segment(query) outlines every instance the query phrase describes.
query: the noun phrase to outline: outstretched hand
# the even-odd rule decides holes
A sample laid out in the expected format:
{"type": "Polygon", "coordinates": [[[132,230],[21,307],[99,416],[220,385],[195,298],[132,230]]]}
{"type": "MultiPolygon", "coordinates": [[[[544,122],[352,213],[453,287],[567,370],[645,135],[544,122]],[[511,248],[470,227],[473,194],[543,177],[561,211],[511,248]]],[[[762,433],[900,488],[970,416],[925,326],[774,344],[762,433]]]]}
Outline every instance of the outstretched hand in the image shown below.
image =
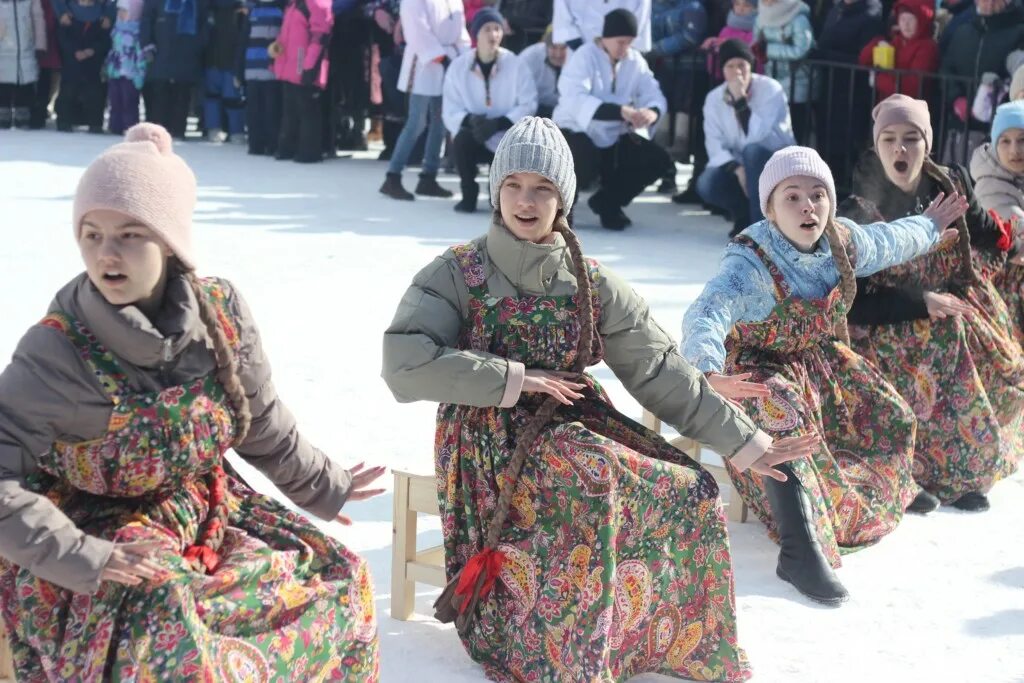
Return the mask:
{"type": "Polygon", "coordinates": [[[931,219],[938,225],[939,229],[943,230],[964,215],[969,207],[969,203],[965,196],[955,192],[947,196],[940,192],[932,201],[922,214],[931,219]]]}
{"type": "Polygon", "coordinates": [[[819,437],[813,433],[797,437],[789,437],[775,441],[763,455],[750,466],[751,470],[763,476],[767,476],[782,482],[787,480],[786,474],[775,467],[780,464],[810,456],[814,451],[819,442],[819,437]]]}
{"type": "MultiPolygon", "coordinates": [[[[382,488],[365,488],[380,477],[387,469],[383,466],[377,466],[364,470],[364,463],[360,463],[348,470],[352,477],[351,488],[346,502],[365,500],[380,495],[386,491],[382,488]]],[[[350,517],[343,514],[338,514],[335,520],[348,527],[353,523],[350,517]]]]}

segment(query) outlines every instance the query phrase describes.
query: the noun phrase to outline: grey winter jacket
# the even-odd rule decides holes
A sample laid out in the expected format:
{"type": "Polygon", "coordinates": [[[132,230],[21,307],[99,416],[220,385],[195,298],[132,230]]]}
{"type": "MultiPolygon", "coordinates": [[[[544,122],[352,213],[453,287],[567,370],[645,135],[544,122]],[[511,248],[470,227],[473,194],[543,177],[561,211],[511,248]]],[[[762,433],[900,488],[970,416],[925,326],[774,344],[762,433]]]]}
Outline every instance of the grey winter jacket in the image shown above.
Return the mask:
{"type": "Polygon", "coordinates": [[[24,85],[34,83],[38,80],[38,65],[35,51],[47,49],[46,30],[41,0],[0,0],[0,83],[7,84],[24,85]]]}
{"type": "MultiPolygon", "coordinates": [[[[384,336],[382,376],[398,400],[404,402],[423,400],[486,407],[512,407],[520,397],[526,368],[522,364],[490,353],[459,348],[460,333],[470,319],[468,289],[452,250],[448,250],[416,275],[384,336]]],[[[602,265],[598,290],[602,309],[597,330],[603,339],[606,363],[638,402],[681,433],[711,446],[717,452],[731,457],[738,469],[746,469],[772,442],[741,410],[718,395],[703,376],[682,358],[673,339],[652,319],[648,305],[624,281],[602,265]]],[[[500,224],[492,225],[487,235],[474,241],[482,255],[488,293],[496,297],[536,295],[562,296],[574,294],[577,286],[568,249],[561,235],[556,233],[554,244],[546,245],[519,240],[500,224]]]]}
{"type": "MultiPolygon", "coordinates": [[[[25,477],[36,469],[36,461],[56,439],[78,441],[95,439],[106,433],[112,404],[67,337],[53,328],[35,324],[22,338],[9,365],[0,375],[0,556],[44,579],[76,592],[93,593],[99,586],[101,572],[114,546],[110,541],[84,534],[49,500],[23,488],[25,477]]],[[[108,303],[83,273],[60,290],[50,308],[80,320],[119,361],[131,385],[143,393],[191,382],[216,370],[191,287],[181,277],[171,278],[162,309],[151,320],[132,305],[119,309],[108,303]]],[[[350,489],[351,475],[301,437],[294,418],[277,396],[253,317],[238,292],[224,282],[241,341],[239,376],[250,402],[253,422],[244,443],[235,449],[241,457],[264,473],[292,502],[321,518],[332,519],[342,507],[350,489]]]]}
{"type": "Polygon", "coordinates": [[[1017,218],[1024,221],[1024,175],[1017,175],[1008,170],[999,163],[996,152],[992,147],[992,143],[986,143],[974,150],[970,165],[970,173],[975,182],[974,190],[978,201],[985,212],[994,209],[1003,219],[1017,218]]]}

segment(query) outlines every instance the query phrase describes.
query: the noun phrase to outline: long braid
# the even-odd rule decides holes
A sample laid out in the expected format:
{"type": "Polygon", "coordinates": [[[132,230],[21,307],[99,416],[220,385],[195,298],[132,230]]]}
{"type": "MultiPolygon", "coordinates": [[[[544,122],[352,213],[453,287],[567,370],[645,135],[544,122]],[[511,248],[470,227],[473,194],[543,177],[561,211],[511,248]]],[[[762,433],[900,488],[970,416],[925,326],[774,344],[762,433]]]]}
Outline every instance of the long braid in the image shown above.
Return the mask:
{"type": "MultiPolygon", "coordinates": [[[[510,508],[513,494],[517,486],[523,465],[541,431],[550,421],[561,404],[554,396],[548,396],[518,435],[516,447],[508,465],[495,511],[489,523],[481,556],[497,548],[510,508]]],[[[558,215],[553,229],[563,235],[572,259],[577,285],[577,304],[581,329],[573,371],[581,376],[592,360],[594,340],[596,332],[590,275],[579,241],[563,214],[558,215]]],[[[469,596],[458,591],[465,565],[450,581],[434,605],[436,618],[444,623],[455,621],[459,631],[465,633],[475,617],[477,604],[487,579],[487,572],[480,571],[469,596]]]]}
{"type": "MultiPolygon", "coordinates": [[[[839,284],[847,311],[851,308],[857,292],[856,275],[844,242],[839,233],[835,219],[831,217],[827,223],[824,231],[829,243],[835,264],[840,276],[839,284]]],[[[849,332],[846,318],[844,317],[837,325],[835,332],[836,336],[845,344],[850,344],[849,332]]]]}
{"type": "MultiPolygon", "coordinates": [[[[200,317],[212,342],[218,378],[235,413],[235,432],[233,444],[241,444],[248,433],[251,423],[251,414],[248,400],[238,374],[236,357],[218,320],[217,312],[193,271],[183,271],[196,299],[200,317]]],[[[207,476],[209,503],[207,515],[194,543],[186,549],[183,556],[194,571],[212,573],[219,563],[218,551],[222,545],[229,520],[230,512],[227,497],[227,477],[222,465],[218,463],[207,476]]]]}
{"type": "MultiPolygon", "coordinates": [[[[967,285],[980,285],[981,280],[974,268],[970,236],[965,216],[961,216],[955,223],[958,234],[957,247],[960,257],[961,276],[967,285]]],[[[937,182],[947,196],[958,192],[958,188],[954,184],[948,172],[933,161],[930,157],[926,157],[922,168],[931,178],[937,182]]]]}

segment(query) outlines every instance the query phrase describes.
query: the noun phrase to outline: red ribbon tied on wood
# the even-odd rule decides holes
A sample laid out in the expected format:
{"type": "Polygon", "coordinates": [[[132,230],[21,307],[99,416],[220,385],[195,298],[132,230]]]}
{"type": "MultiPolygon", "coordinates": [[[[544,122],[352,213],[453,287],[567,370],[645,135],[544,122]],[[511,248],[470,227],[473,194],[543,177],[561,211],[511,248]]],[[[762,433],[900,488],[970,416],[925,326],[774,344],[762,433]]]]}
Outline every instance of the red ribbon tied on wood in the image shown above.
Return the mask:
{"type": "Polygon", "coordinates": [[[472,557],[463,569],[454,594],[462,598],[459,608],[459,614],[464,613],[471,601],[478,578],[483,572],[485,578],[478,597],[483,600],[491,590],[498,577],[505,560],[505,554],[495,549],[487,548],[472,557]]]}
{"type": "Polygon", "coordinates": [[[996,243],[997,248],[1001,251],[1008,252],[1013,246],[1013,227],[1011,219],[1002,219],[994,209],[989,209],[988,213],[999,229],[1001,234],[996,243]]]}

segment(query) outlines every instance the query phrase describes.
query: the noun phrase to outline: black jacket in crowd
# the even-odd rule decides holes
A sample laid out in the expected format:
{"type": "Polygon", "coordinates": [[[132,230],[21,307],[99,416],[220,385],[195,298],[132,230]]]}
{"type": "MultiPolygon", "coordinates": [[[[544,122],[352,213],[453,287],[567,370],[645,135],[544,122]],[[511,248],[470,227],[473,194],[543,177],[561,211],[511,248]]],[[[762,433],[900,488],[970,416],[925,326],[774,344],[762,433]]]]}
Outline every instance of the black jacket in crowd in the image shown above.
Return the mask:
{"type": "Polygon", "coordinates": [[[957,27],[942,57],[940,72],[945,75],[961,76],[973,79],[975,83],[974,89],[969,92],[966,84],[954,82],[947,85],[945,102],[948,107],[959,97],[967,97],[970,108],[977,87],[983,74],[987,72],[995,73],[1001,78],[1008,78],[1006,59],[1010,52],[1024,47],[1024,13],[1019,0],[1013,0],[1006,10],[993,16],[977,16],[957,27]]]}

